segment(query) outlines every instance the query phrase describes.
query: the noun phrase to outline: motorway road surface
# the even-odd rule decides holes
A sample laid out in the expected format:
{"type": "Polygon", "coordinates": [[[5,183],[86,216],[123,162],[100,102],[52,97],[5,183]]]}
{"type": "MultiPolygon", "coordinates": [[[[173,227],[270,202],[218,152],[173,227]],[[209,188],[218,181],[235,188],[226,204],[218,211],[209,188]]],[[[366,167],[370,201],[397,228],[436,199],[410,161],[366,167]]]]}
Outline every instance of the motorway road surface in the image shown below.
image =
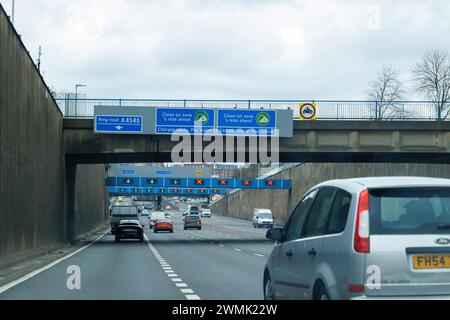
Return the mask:
{"type": "Polygon", "coordinates": [[[75,255],[0,294],[0,300],[71,300],[75,299],[88,300],[98,299],[103,300],[128,299],[143,300],[256,300],[263,299],[262,277],[265,263],[274,245],[265,239],[266,230],[254,229],[251,222],[225,217],[213,217],[209,219],[203,219],[204,226],[202,231],[183,229],[181,212],[173,212],[175,227],[175,233],[155,233],[146,226],[145,230],[148,242],[140,243],[132,240],[115,243],[113,235],[107,234],[96,243],[75,255]],[[66,283],[70,275],[66,273],[69,266],[78,266],[81,271],[81,290],[68,290],[66,283]]]}

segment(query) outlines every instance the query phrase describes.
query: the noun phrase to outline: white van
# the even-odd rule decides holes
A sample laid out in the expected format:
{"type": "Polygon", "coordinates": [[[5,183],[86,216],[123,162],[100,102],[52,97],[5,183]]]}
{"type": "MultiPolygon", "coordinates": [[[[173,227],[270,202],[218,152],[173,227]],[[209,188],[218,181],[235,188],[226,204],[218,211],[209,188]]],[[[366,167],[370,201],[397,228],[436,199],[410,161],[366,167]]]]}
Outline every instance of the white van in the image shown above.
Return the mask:
{"type": "Polygon", "coordinates": [[[254,227],[257,228],[267,228],[272,229],[274,225],[274,221],[272,211],[269,209],[254,209],[253,222],[254,227]]]}
{"type": "Polygon", "coordinates": [[[159,220],[165,220],[166,218],[165,213],[160,211],[154,211],[156,212],[152,212],[149,217],[150,223],[150,229],[153,229],[155,225],[155,223],[159,220]]]}

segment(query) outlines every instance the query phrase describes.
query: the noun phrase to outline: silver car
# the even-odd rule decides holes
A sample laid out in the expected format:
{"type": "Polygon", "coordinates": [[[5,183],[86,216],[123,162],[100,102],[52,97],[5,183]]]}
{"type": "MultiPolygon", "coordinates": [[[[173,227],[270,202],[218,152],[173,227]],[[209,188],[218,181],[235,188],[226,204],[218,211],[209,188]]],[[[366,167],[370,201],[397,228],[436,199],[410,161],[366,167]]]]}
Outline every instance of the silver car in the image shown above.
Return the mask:
{"type": "Polygon", "coordinates": [[[266,237],[277,242],[266,266],[264,276],[264,293],[266,299],[313,299],[317,300],[370,299],[450,299],[450,180],[427,178],[397,177],[380,177],[330,181],[316,186],[306,194],[292,214],[284,229],[270,229],[266,237]]]}

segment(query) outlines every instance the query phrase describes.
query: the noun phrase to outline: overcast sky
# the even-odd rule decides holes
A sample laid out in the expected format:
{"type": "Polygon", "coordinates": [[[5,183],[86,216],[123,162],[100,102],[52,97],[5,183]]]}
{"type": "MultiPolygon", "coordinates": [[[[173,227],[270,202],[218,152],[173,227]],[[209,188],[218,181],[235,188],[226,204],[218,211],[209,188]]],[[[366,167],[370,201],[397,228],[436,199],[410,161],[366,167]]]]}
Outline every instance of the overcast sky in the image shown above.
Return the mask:
{"type": "MultiPolygon", "coordinates": [[[[279,1],[269,0],[154,0],[16,0],[16,27],[32,56],[36,59],[39,44],[43,47],[42,69],[48,85],[58,91],[73,91],[76,82],[89,85],[84,91],[89,97],[128,98],[261,99],[363,99],[369,82],[384,65],[392,65],[406,82],[409,78],[412,67],[427,49],[448,49],[450,29],[450,1],[388,0],[384,1],[344,0],[279,1]]],[[[9,13],[11,0],[0,0],[9,13]]],[[[409,98],[417,97],[411,91],[409,98]]]]}

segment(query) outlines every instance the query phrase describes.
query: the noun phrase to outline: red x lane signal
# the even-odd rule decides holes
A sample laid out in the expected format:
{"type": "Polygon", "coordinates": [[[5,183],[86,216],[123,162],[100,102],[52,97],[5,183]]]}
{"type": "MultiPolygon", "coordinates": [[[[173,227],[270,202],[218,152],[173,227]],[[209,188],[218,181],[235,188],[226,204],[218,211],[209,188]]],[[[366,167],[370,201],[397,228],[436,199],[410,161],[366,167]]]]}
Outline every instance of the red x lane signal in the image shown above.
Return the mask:
{"type": "Polygon", "coordinates": [[[228,186],[229,184],[229,180],[223,179],[221,180],[219,180],[219,185],[224,186],[228,186]]]}
{"type": "Polygon", "coordinates": [[[269,187],[274,187],[275,185],[275,181],[273,180],[267,180],[266,182],[265,180],[265,185],[269,187]]]}
{"type": "Polygon", "coordinates": [[[187,189],[187,191],[186,189],[187,193],[192,193],[192,189],[187,189]]]}
{"type": "Polygon", "coordinates": [[[200,192],[201,193],[205,193],[207,191],[204,189],[200,189],[199,193],[200,192]]]}
{"type": "Polygon", "coordinates": [[[243,186],[252,186],[252,181],[250,180],[243,180],[242,183],[243,186]]]}
{"type": "Polygon", "coordinates": [[[197,185],[201,186],[205,185],[205,180],[201,179],[196,179],[195,181],[195,185],[197,185]]]}

